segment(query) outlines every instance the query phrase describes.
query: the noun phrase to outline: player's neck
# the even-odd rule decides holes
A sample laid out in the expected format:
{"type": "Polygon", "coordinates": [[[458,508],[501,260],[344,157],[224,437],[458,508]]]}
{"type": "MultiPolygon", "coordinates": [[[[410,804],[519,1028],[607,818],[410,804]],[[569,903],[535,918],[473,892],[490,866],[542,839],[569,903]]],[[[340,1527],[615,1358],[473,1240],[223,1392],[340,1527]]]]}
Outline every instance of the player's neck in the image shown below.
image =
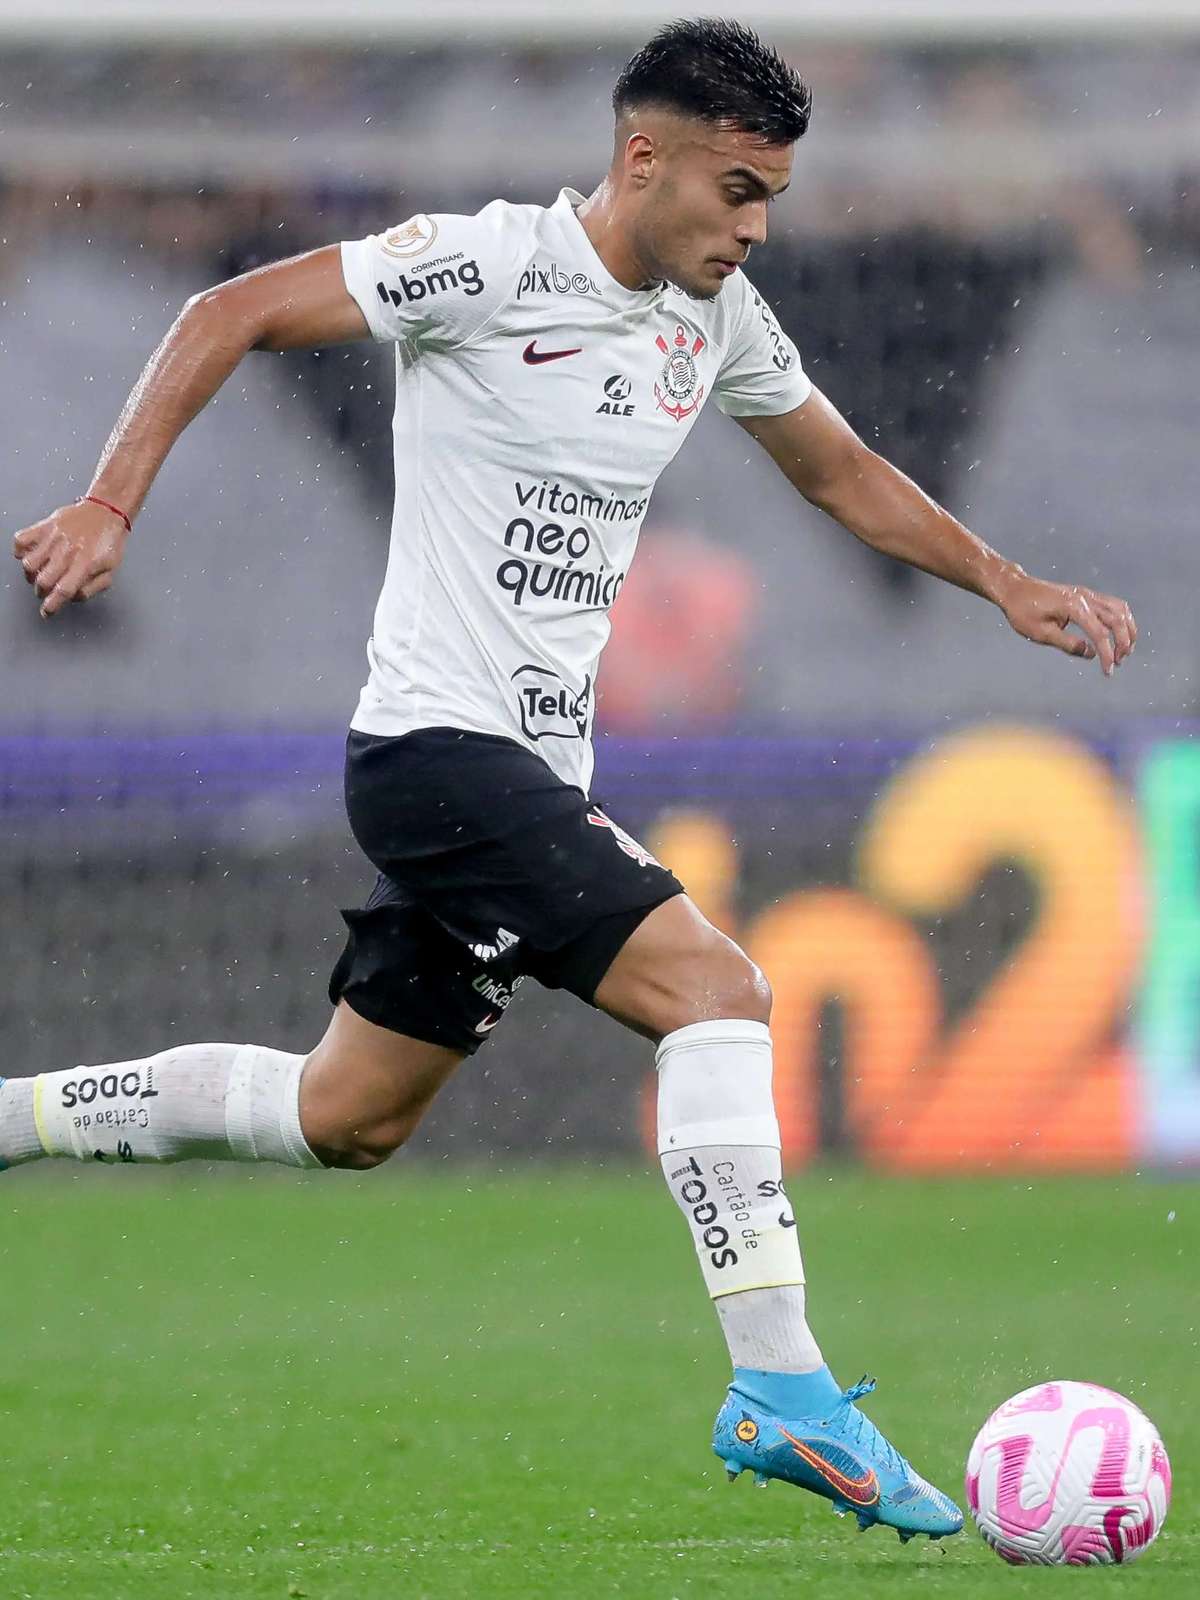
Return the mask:
{"type": "Polygon", "coordinates": [[[609,273],[619,284],[630,290],[643,290],[656,287],[659,280],[638,256],[626,228],[619,217],[617,197],[610,178],[606,178],[577,209],[576,214],[598,256],[609,273]]]}

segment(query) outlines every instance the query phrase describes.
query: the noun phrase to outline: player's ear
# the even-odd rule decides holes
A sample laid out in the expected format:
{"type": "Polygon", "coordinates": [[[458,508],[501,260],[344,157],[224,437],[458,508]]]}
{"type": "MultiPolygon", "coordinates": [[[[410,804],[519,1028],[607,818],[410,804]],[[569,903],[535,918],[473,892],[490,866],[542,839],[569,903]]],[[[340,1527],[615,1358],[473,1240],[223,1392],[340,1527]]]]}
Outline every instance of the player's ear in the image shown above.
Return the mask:
{"type": "Polygon", "coordinates": [[[654,141],[648,134],[639,131],[631,133],[625,141],[623,149],[623,167],[625,178],[637,189],[645,188],[650,180],[657,151],[654,141]]]}

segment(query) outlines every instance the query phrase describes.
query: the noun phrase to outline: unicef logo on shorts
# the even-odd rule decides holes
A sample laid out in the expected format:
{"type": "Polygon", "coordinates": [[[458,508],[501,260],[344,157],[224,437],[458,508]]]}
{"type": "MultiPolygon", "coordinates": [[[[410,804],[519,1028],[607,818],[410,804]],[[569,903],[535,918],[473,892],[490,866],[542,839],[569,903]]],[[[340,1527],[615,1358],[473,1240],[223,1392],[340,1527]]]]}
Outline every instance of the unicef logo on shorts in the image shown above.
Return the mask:
{"type": "Polygon", "coordinates": [[[585,739],[591,714],[592,679],[588,676],[582,690],[577,693],[570,689],[556,672],[526,663],[512,674],[512,681],[516,687],[522,729],[526,737],[534,741],[549,738],[585,739]]]}

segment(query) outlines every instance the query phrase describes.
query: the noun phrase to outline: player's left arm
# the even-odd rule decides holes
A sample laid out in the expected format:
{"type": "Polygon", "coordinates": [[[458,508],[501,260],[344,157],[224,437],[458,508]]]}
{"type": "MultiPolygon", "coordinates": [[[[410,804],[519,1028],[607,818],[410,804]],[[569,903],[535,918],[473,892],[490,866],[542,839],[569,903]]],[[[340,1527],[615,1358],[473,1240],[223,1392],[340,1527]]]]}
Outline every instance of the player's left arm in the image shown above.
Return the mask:
{"type": "Polygon", "coordinates": [[[994,602],[1021,636],[1088,660],[1097,656],[1106,676],[1131,652],[1138,630],[1127,601],[1080,586],[1044,581],[1030,576],[1017,563],[1003,558],[924,493],[914,482],[867,446],[823,394],[814,388],[805,402],[782,415],[741,415],[735,419],[763,446],[799,492],[869,546],[994,602]],[[1072,623],[1081,633],[1067,632],[1072,623]]]}

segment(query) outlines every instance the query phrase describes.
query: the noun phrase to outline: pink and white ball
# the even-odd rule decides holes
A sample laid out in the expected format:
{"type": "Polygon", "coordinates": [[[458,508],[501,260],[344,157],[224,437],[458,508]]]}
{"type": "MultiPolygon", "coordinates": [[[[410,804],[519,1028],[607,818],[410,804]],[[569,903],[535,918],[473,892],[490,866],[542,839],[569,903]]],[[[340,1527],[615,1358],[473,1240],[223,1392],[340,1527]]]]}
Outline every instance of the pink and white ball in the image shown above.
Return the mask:
{"type": "Polygon", "coordinates": [[[982,1426],[968,1454],[965,1489],[968,1504],[984,1541],[1010,1564],[1073,1565],[1123,1563],[1141,1554],[1160,1532],[1170,1503],[1171,1471],[1165,1448],[1152,1422],[1126,1398],[1094,1384],[1062,1381],[1041,1384],[1018,1394],[999,1407],[982,1426]]]}

